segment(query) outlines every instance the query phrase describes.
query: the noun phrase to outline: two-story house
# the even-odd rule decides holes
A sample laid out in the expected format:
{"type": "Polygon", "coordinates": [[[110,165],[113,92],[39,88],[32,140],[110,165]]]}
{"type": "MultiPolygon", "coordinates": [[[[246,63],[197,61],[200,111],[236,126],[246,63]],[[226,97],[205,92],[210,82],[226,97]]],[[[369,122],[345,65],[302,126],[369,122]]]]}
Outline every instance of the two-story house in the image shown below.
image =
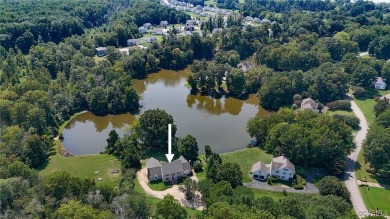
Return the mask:
{"type": "Polygon", "coordinates": [[[192,171],[192,169],[190,164],[182,155],[180,158],[176,160],[169,163],[160,163],[157,159],[153,158],[153,157],[147,160],[146,165],[148,173],[147,176],[150,182],[151,181],[162,180],[165,182],[174,182],[178,179],[191,175],[192,171]]]}
{"type": "Polygon", "coordinates": [[[266,180],[269,176],[273,176],[279,179],[284,180],[292,180],[294,175],[295,175],[295,166],[284,156],[280,156],[278,157],[274,157],[271,162],[270,164],[265,164],[260,161],[256,163],[252,166],[251,172],[252,178],[260,180],[266,180]]]}

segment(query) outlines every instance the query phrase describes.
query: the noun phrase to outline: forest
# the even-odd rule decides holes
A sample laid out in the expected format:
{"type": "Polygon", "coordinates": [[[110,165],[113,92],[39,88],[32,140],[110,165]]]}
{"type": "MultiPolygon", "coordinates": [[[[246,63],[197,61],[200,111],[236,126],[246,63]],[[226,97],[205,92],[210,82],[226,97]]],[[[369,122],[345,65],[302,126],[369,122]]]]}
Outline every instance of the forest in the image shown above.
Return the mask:
{"type": "MultiPolygon", "coordinates": [[[[97,115],[115,114],[139,111],[139,99],[131,80],[144,77],[161,69],[183,69],[192,63],[188,83],[194,91],[211,92],[223,89],[223,79],[227,71],[226,88],[230,95],[237,97],[244,93],[257,93],[262,107],[279,112],[267,117],[248,121],[248,131],[257,141],[257,145],[272,154],[289,153],[293,161],[303,165],[312,165],[340,173],[344,165],[344,158],[354,147],[348,126],[327,116],[305,113],[294,115],[289,108],[295,103],[294,96],[308,97],[325,104],[342,98],[349,88],[362,95],[370,89],[372,80],[376,77],[390,78],[390,63],[385,61],[390,58],[390,25],[389,4],[376,4],[364,1],[350,2],[346,0],[328,1],[262,1],[246,0],[243,4],[233,0],[217,1],[218,6],[239,11],[228,16],[223,31],[211,34],[214,27],[222,27],[222,17],[210,18],[200,25],[202,35],[195,33],[190,36],[177,36],[174,29],[158,43],[152,43],[147,50],[131,48],[128,55],[124,55],[116,48],[125,46],[128,39],[142,37],[137,27],[147,22],[158,24],[165,19],[171,24],[185,23],[190,18],[188,14],[160,5],[158,1],[115,0],[111,1],[77,0],[0,0],[0,126],[0,218],[170,218],[187,218],[187,212],[172,197],[167,197],[153,210],[146,201],[145,195],[135,192],[135,173],[145,152],[152,148],[145,130],[151,120],[145,119],[133,128],[137,134],[120,138],[112,132],[105,152],[116,155],[122,162],[122,179],[118,189],[98,185],[92,180],[76,178],[65,172],[57,172],[47,177],[38,176],[38,171],[46,164],[54,146],[53,138],[58,135],[59,127],[75,113],[87,110],[97,115]],[[272,21],[267,24],[242,26],[245,16],[254,16],[272,21]],[[244,73],[236,64],[251,58],[256,66],[244,73]],[[106,46],[108,55],[101,61],[96,60],[95,47],[106,46]],[[300,136],[296,133],[307,133],[305,137],[290,140],[289,136],[300,136]],[[358,58],[358,53],[367,51],[371,57],[358,58]],[[327,167],[323,164],[329,160],[335,162],[327,167]],[[328,144],[343,146],[327,148],[328,144]],[[304,142],[307,148],[299,148],[304,142]],[[318,137],[327,141],[313,140],[318,137]],[[314,153],[319,148],[323,150],[314,153]]],[[[351,219],[351,204],[342,195],[325,193],[320,196],[288,196],[276,201],[268,197],[255,198],[253,192],[242,186],[242,176],[235,170],[232,177],[227,170],[238,169],[234,163],[222,163],[217,154],[211,153],[207,163],[208,177],[197,185],[208,207],[205,211],[199,212],[198,218],[240,218],[299,218],[332,218],[336,215],[351,219]]],[[[379,101],[376,107],[377,120],[369,132],[365,147],[365,156],[377,173],[389,178],[389,149],[381,145],[389,145],[389,105],[379,101]]],[[[198,152],[188,147],[195,141],[191,135],[176,141],[176,150],[190,158],[195,158],[198,152]]],[[[172,118],[156,110],[149,113],[167,122],[172,118]]],[[[189,0],[190,3],[204,5],[204,1],[189,0]]],[[[155,133],[155,139],[167,133],[155,133]]]]}

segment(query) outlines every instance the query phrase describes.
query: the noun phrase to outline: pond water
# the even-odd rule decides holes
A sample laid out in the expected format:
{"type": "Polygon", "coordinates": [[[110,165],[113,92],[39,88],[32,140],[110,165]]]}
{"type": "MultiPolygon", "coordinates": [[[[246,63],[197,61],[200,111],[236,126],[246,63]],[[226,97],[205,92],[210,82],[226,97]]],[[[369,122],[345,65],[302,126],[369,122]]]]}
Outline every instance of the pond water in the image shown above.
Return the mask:
{"type": "MultiPolygon", "coordinates": [[[[219,153],[228,152],[244,148],[253,141],[246,132],[246,124],[249,119],[255,116],[262,116],[268,113],[258,103],[258,99],[255,94],[250,95],[248,99],[244,100],[223,97],[218,99],[207,96],[203,96],[199,94],[195,95],[190,94],[190,89],[186,86],[186,79],[190,71],[189,67],[179,72],[165,70],[148,75],[147,79],[134,81],[134,85],[137,92],[141,97],[140,102],[142,106],[141,113],[146,110],[159,108],[164,110],[172,116],[177,127],[177,132],[176,136],[183,137],[188,134],[193,135],[197,140],[200,149],[199,153],[203,153],[204,145],[209,144],[215,152],[219,153]]],[[[134,120],[136,116],[129,114],[99,117],[87,112],[78,116],[70,122],[65,128],[63,132],[64,140],[63,144],[66,149],[73,154],[94,154],[104,150],[109,131],[115,129],[121,136],[129,130],[127,128],[134,120]]]]}

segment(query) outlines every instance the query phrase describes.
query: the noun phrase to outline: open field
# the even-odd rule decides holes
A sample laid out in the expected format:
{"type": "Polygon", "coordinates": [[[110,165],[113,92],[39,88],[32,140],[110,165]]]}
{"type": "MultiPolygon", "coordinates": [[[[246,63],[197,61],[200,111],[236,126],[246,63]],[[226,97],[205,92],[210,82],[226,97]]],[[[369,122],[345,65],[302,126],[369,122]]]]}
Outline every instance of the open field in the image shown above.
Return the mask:
{"type": "Polygon", "coordinates": [[[114,174],[110,173],[115,169],[120,169],[120,161],[115,158],[114,156],[106,154],[88,155],[69,157],[63,157],[57,153],[56,155],[52,156],[45,167],[42,167],[42,170],[38,173],[42,176],[46,176],[56,171],[65,171],[71,174],[72,176],[87,179],[94,179],[97,185],[102,184],[108,185],[114,187],[119,185],[120,178],[120,174],[114,174]],[[99,182],[98,179],[100,176],[103,180],[99,182]],[[99,170],[99,175],[94,173],[99,170]]]}
{"type": "Polygon", "coordinates": [[[359,188],[361,194],[366,205],[368,210],[377,210],[386,211],[390,213],[390,190],[388,190],[381,188],[370,187],[369,190],[364,186],[360,187],[359,188]]]}
{"type": "Polygon", "coordinates": [[[253,164],[261,160],[262,162],[266,163],[270,163],[271,159],[272,159],[272,155],[266,153],[257,147],[253,147],[255,148],[248,148],[240,150],[233,152],[220,154],[224,163],[228,162],[232,162],[237,163],[240,165],[242,173],[243,173],[243,182],[251,182],[252,180],[250,173],[253,164]]]}

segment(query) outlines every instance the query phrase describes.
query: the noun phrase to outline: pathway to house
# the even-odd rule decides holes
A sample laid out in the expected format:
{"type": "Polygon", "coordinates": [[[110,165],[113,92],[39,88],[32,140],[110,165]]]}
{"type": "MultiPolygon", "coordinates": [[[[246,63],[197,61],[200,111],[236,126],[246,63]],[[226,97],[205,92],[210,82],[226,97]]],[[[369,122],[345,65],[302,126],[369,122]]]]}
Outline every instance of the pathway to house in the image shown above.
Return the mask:
{"type": "Polygon", "coordinates": [[[269,185],[265,182],[254,180],[252,182],[248,183],[243,183],[243,185],[249,188],[259,189],[264,190],[275,191],[279,192],[283,192],[284,190],[289,193],[299,193],[314,194],[318,194],[319,192],[318,188],[316,188],[313,184],[308,182],[305,186],[305,189],[301,190],[297,190],[293,188],[289,187],[287,187],[273,186],[269,185]]]}
{"type": "MultiPolygon", "coordinates": [[[[178,185],[174,185],[170,188],[163,191],[155,191],[151,189],[148,185],[147,170],[146,168],[142,168],[141,170],[137,172],[137,178],[141,186],[145,192],[147,194],[154,197],[159,199],[163,199],[166,195],[170,194],[184,206],[186,206],[185,204],[186,202],[184,193],[182,193],[179,189],[178,185]]],[[[203,210],[203,206],[201,205],[196,207],[197,210],[203,210]]],[[[190,178],[196,181],[198,181],[197,177],[194,175],[190,178]]]]}
{"type": "Polygon", "coordinates": [[[365,216],[368,212],[367,208],[362,198],[356,178],[355,170],[355,166],[357,159],[359,153],[362,147],[362,144],[366,136],[368,129],[368,125],[365,116],[353,100],[351,100],[351,107],[354,113],[360,120],[360,129],[356,135],[355,138],[356,149],[348,156],[346,162],[345,171],[342,178],[345,182],[347,188],[351,195],[351,200],[355,211],[359,217],[365,216]]]}

